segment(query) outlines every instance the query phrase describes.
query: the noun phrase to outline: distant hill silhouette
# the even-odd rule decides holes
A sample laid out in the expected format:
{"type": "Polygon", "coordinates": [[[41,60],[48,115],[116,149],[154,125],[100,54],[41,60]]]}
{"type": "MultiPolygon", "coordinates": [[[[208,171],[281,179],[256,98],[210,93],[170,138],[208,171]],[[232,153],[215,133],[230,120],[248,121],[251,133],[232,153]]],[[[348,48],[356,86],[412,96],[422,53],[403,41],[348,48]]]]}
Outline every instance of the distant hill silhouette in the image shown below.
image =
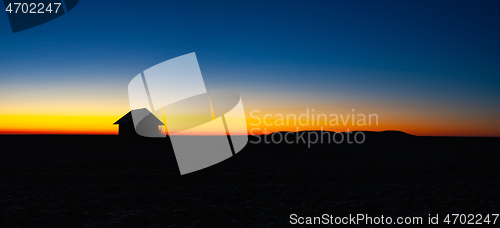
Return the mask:
{"type": "MultiPolygon", "coordinates": [[[[362,132],[366,134],[380,134],[396,136],[415,136],[413,135],[402,131],[394,130],[386,130],[382,131],[349,131],[354,133],[358,132],[362,132]]],[[[303,131],[298,131],[301,132],[315,132],[320,133],[321,131],[315,130],[305,130],[303,131]]],[[[291,131],[277,131],[272,133],[278,133],[276,132],[282,133],[286,133],[291,131]]],[[[323,131],[324,132],[336,133],[334,131],[323,131]]],[[[346,133],[344,132],[338,132],[341,133],[346,133]]]]}
{"type": "MultiPolygon", "coordinates": [[[[392,137],[412,137],[416,136],[402,131],[392,130],[386,130],[384,131],[360,131],[363,132],[365,135],[370,136],[375,136],[392,137]]],[[[359,131],[355,131],[353,132],[357,132],[359,131]]]]}

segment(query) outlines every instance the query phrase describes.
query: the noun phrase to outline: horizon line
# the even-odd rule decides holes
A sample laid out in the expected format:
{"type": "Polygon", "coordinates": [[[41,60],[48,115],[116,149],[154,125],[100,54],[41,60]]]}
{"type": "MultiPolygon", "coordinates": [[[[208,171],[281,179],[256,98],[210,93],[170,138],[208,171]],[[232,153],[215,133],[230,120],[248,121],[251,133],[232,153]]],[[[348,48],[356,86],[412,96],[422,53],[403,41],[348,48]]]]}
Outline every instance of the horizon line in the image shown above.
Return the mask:
{"type": "MultiPolygon", "coordinates": [[[[64,132],[53,132],[55,133],[49,132],[21,132],[17,133],[7,132],[0,132],[0,136],[32,136],[41,135],[46,136],[50,135],[59,136],[121,136],[117,133],[105,133],[101,132],[89,133],[64,132]]],[[[337,131],[323,130],[325,132],[345,133],[350,132],[370,132],[374,133],[393,132],[398,132],[406,134],[410,136],[425,137],[463,137],[486,138],[500,138],[500,136],[482,135],[484,136],[470,135],[458,135],[454,136],[452,135],[417,135],[406,132],[399,130],[388,130],[374,131],[366,130],[344,131],[337,131]]],[[[247,134],[247,136],[255,136],[270,135],[276,133],[286,133],[290,132],[294,133],[299,132],[317,132],[322,130],[304,130],[300,131],[274,131],[267,134],[247,134]]],[[[218,134],[192,134],[190,135],[181,135],[184,136],[223,136],[218,134]]],[[[233,136],[244,136],[241,134],[236,134],[233,136]]],[[[225,137],[228,134],[224,134],[225,137]]],[[[168,136],[168,134],[165,135],[168,136]]]]}

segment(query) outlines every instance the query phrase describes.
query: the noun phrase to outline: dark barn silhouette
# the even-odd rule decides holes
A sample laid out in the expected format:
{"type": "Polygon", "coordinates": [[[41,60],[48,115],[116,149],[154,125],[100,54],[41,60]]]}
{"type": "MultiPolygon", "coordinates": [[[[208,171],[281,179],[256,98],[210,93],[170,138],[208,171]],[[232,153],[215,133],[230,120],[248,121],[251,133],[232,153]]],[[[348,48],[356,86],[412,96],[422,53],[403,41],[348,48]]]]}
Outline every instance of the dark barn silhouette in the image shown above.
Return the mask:
{"type": "Polygon", "coordinates": [[[129,112],[114,123],[114,125],[119,125],[119,136],[128,138],[133,137],[142,137],[137,132],[134,124],[132,116],[132,112],[140,112],[146,116],[141,122],[137,130],[145,130],[148,132],[158,132],[158,135],[160,135],[159,126],[165,125],[148,110],[144,108],[145,109],[141,109],[133,110],[129,112]]]}

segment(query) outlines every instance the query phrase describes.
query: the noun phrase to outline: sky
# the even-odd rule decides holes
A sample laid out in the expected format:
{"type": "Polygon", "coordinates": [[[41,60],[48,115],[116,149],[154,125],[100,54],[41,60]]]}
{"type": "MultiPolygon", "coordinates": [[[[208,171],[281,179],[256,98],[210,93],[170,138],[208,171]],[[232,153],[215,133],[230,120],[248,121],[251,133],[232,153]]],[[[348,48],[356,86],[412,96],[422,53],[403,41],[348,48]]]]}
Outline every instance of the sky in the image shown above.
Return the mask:
{"type": "MultiPolygon", "coordinates": [[[[241,95],[249,129],[258,128],[257,132],[263,131],[296,130],[296,125],[268,126],[257,121],[269,113],[268,121],[279,119],[280,115],[294,114],[298,116],[314,109],[314,114],[339,115],[377,114],[379,125],[363,126],[323,124],[325,129],[338,131],[355,130],[400,130],[414,135],[451,136],[500,136],[500,6],[499,1],[225,1],[101,1],[81,0],[75,8],[55,20],[18,33],[12,33],[6,13],[0,13],[0,134],[118,134],[118,127],[112,124],[129,111],[127,87],[131,79],[144,70],[159,63],[195,51],[207,90],[224,89],[236,91],[241,95]]],[[[299,126],[300,130],[319,129],[320,125],[299,126]]]]}

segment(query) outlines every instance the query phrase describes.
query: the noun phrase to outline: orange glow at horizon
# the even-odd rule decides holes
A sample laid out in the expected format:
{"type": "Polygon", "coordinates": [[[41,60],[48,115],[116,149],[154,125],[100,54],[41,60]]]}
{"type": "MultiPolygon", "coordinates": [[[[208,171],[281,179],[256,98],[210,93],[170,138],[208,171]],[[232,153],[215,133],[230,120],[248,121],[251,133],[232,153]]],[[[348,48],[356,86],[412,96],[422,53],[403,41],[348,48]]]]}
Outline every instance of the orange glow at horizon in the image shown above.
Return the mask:
{"type": "MultiPolygon", "coordinates": [[[[254,127],[256,120],[251,118],[247,118],[247,127],[249,135],[256,134],[270,133],[280,131],[293,131],[319,130],[340,132],[351,131],[373,131],[396,130],[419,136],[477,136],[500,137],[500,131],[481,129],[478,123],[472,123],[465,126],[455,126],[451,123],[445,123],[437,124],[438,120],[431,121],[427,120],[414,120],[413,124],[403,123],[406,121],[394,119],[389,123],[376,126],[353,126],[349,125],[331,126],[323,123],[311,125],[313,124],[303,122],[305,126],[291,124],[283,126],[267,126],[263,123],[254,127]]],[[[0,116],[0,134],[80,134],[103,135],[118,135],[118,126],[112,124],[121,117],[119,116],[0,116]]],[[[221,135],[206,129],[203,130],[198,129],[182,135],[221,135]]],[[[275,123],[276,119],[267,118],[267,122],[275,123]]]]}
{"type": "Polygon", "coordinates": [[[26,116],[0,116],[0,134],[95,134],[114,135],[118,134],[118,126],[112,125],[118,118],[111,116],[26,116]]]}
{"type": "MultiPolygon", "coordinates": [[[[492,117],[482,119],[468,116],[464,116],[460,114],[450,115],[448,113],[416,111],[410,110],[406,112],[391,112],[391,110],[378,110],[379,112],[372,112],[378,115],[378,123],[373,118],[370,125],[369,116],[371,112],[354,112],[349,109],[343,109],[339,108],[334,112],[325,112],[309,113],[309,119],[306,121],[299,121],[300,115],[306,114],[306,110],[301,111],[293,110],[283,110],[271,112],[267,112],[263,111],[257,114],[252,115],[247,112],[247,122],[249,134],[257,134],[270,133],[280,131],[291,131],[291,132],[312,130],[317,131],[321,130],[326,131],[344,132],[349,131],[382,131],[391,130],[400,131],[419,136],[466,136],[489,137],[500,137],[500,123],[491,121],[492,117]],[[318,120],[317,114],[327,114],[326,122],[323,116],[318,120]],[[338,121],[333,121],[330,115],[338,115],[338,121]],[[295,114],[295,119],[292,117],[288,119],[286,113],[295,114]],[[357,116],[361,114],[365,116],[364,121],[357,116]],[[352,115],[356,116],[352,122],[352,115]]],[[[307,115],[302,119],[305,120],[307,115]]]]}
{"type": "MultiPolygon", "coordinates": [[[[478,118],[473,115],[459,113],[454,115],[444,112],[432,111],[432,109],[418,107],[406,110],[396,110],[386,107],[373,108],[368,105],[362,104],[365,109],[352,111],[350,107],[348,108],[337,105],[335,109],[327,108],[315,110],[314,115],[324,113],[328,115],[332,113],[339,114],[338,125],[333,125],[329,122],[332,118],[328,117],[326,123],[322,117],[320,121],[310,119],[301,123],[292,121],[279,124],[280,115],[294,114],[298,117],[302,114],[306,113],[306,109],[294,108],[287,109],[267,108],[258,113],[252,113],[251,107],[246,107],[247,134],[262,134],[265,130],[269,133],[280,131],[293,131],[319,130],[340,132],[351,131],[373,131],[396,130],[419,136],[475,136],[500,137],[500,123],[492,121],[495,117],[494,115],[478,118]],[[378,125],[373,118],[372,123],[366,122],[366,126],[357,126],[357,117],[353,125],[351,120],[345,124],[340,120],[340,115],[357,114],[364,113],[367,117],[371,113],[378,113],[378,125]],[[264,115],[267,120],[264,123],[264,115]]],[[[95,134],[114,135],[118,134],[118,126],[112,124],[126,113],[126,109],[114,107],[103,111],[106,115],[101,115],[93,108],[87,108],[94,111],[78,115],[68,112],[58,115],[51,113],[43,113],[25,116],[23,112],[0,113],[0,134],[95,134]]],[[[193,129],[186,135],[221,135],[217,132],[225,132],[220,129],[216,132],[212,130],[216,128],[203,128],[193,129]]],[[[238,132],[237,135],[242,135],[246,132],[238,132]]],[[[225,121],[231,121],[230,117],[225,121]]],[[[308,114],[312,117],[312,113],[308,114]]]]}

